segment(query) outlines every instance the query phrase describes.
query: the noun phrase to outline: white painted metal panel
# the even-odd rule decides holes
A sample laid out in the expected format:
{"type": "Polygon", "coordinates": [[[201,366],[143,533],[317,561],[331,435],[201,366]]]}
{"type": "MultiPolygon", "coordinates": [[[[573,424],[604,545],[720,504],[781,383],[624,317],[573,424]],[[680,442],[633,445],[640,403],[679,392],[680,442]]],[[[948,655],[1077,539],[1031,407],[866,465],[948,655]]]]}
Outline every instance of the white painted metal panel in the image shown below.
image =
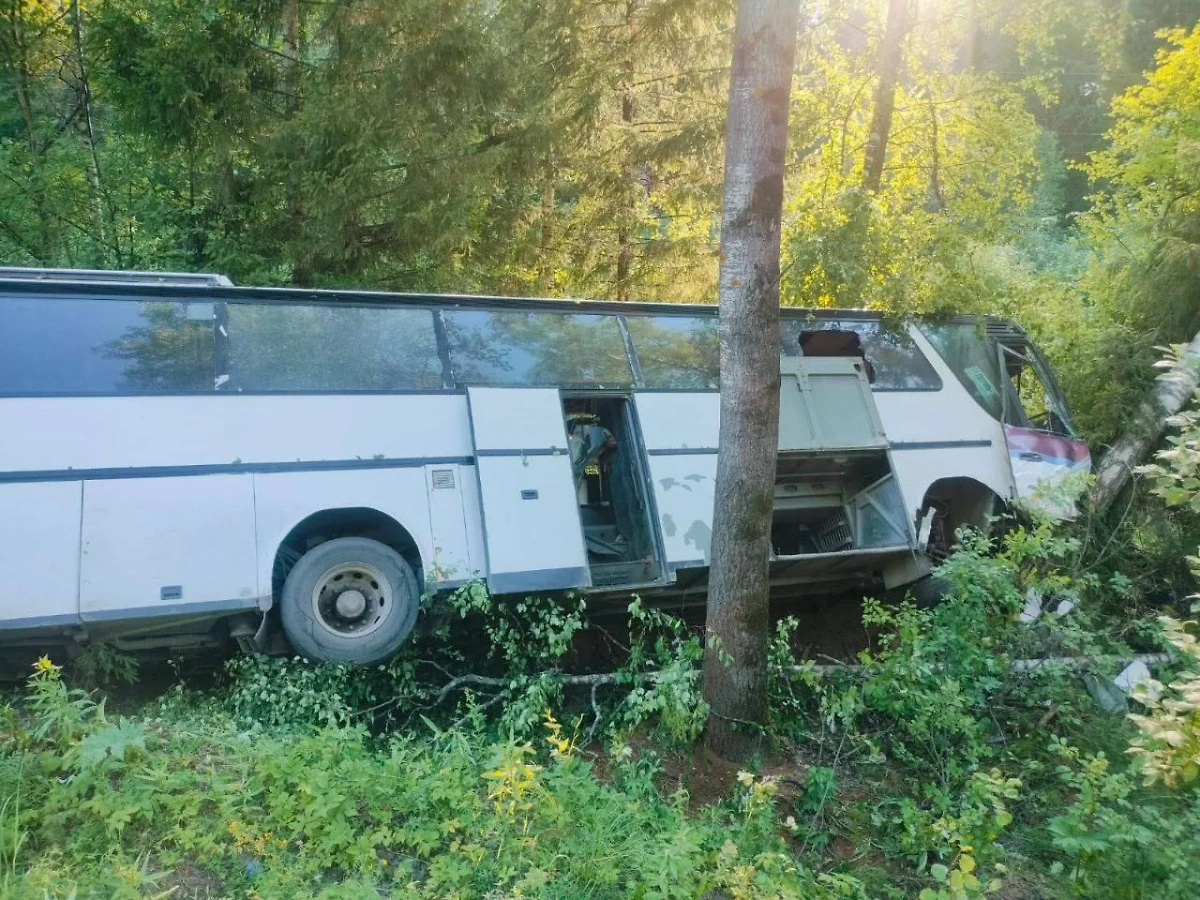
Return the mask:
{"type": "Polygon", "coordinates": [[[535,388],[468,388],[475,451],[510,450],[537,450],[555,448],[565,451],[567,445],[562,402],[557,389],[535,388]]]}
{"type": "Polygon", "coordinates": [[[196,477],[127,479],[86,482],[84,488],[80,598],[80,614],[85,621],[125,616],[195,613],[256,606],[261,595],[255,568],[254,499],[250,475],[220,475],[196,477]]]}
{"type": "Polygon", "coordinates": [[[463,481],[461,486],[465,529],[470,570],[477,577],[486,574],[487,565],[478,474],[476,467],[462,467],[463,481]]]}
{"type": "Polygon", "coordinates": [[[36,484],[0,484],[0,586],[0,628],[66,625],[77,622],[81,494],[82,486],[78,481],[36,484]]]}
{"type": "Polygon", "coordinates": [[[560,589],[590,585],[590,574],[579,516],[577,494],[567,446],[563,406],[557,389],[519,388],[470,388],[468,392],[472,424],[476,439],[476,457],[490,588],[496,593],[560,589]]]}
{"type": "Polygon", "coordinates": [[[674,450],[714,448],[718,446],[720,418],[720,399],[717,393],[697,393],[639,392],[635,398],[641,430],[648,450],[674,450]]]}
{"type": "MultiPolygon", "coordinates": [[[[272,569],[276,552],[289,532],[309,516],[330,509],[361,508],[373,509],[391,517],[407,530],[416,544],[422,559],[422,568],[427,568],[433,558],[433,538],[431,533],[429,496],[424,466],[393,469],[255,474],[253,478],[257,516],[258,576],[265,593],[270,594],[272,569]]],[[[447,551],[457,556],[462,552],[447,540],[447,551]]]]}
{"type": "Polygon", "coordinates": [[[590,585],[590,576],[577,508],[577,500],[569,458],[565,454],[524,457],[485,457],[478,460],[489,571],[488,583],[496,593],[541,589],[548,590],[590,585]]]}
{"type": "Polygon", "coordinates": [[[715,452],[710,454],[651,456],[649,462],[655,497],[668,565],[690,564],[705,565],[710,561],[717,458],[715,452]]]}
{"type": "Polygon", "coordinates": [[[428,494],[430,526],[432,546],[430,571],[427,577],[427,584],[468,581],[478,574],[472,566],[464,511],[463,490],[467,478],[475,488],[476,473],[472,467],[439,465],[425,467],[428,494]]]}
{"type": "Polygon", "coordinates": [[[0,436],[0,473],[74,469],[100,469],[326,461],[364,461],[434,457],[469,457],[472,445],[465,396],[447,393],[432,395],[234,395],[0,399],[4,428],[0,436]]]}
{"type": "Polygon", "coordinates": [[[1014,495],[1014,485],[1001,424],[976,403],[945,362],[917,329],[910,326],[909,332],[942,381],[942,390],[905,392],[893,391],[874,392],[876,406],[892,447],[893,466],[909,514],[914,517],[930,486],[939,479],[953,477],[972,477],[1006,500],[1014,495]]]}

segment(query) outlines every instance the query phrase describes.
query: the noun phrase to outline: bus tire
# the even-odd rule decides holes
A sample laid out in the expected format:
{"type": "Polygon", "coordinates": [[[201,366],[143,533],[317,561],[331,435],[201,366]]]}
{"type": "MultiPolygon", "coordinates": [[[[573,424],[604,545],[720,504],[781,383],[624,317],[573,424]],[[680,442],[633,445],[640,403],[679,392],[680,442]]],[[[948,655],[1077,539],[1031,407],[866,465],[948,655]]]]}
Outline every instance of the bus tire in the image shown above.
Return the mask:
{"type": "Polygon", "coordinates": [[[365,666],[381,662],[394,655],[413,629],[419,609],[420,593],[417,579],[409,563],[396,551],[383,543],[362,537],[342,537],[322,543],[305,553],[288,574],[281,593],[280,611],[283,629],[296,651],[313,662],[339,662],[365,666]]]}
{"type": "Polygon", "coordinates": [[[904,587],[905,599],[909,599],[917,608],[924,609],[932,608],[942,601],[949,592],[950,586],[946,580],[934,574],[929,574],[904,587]]]}

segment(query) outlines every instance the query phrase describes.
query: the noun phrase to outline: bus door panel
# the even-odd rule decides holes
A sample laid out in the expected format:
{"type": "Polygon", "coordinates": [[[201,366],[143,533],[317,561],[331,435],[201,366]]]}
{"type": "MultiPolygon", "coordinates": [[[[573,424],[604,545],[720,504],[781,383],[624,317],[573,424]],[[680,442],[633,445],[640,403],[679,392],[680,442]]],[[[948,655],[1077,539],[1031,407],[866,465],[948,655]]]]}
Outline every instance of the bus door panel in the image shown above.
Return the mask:
{"type": "Polygon", "coordinates": [[[200,476],[87,481],[84,486],[80,596],[80,613],[84,622],[137,616],[188,615],[257,607],[259,594],[256,572],[255,516],[251,475],[200,476]]]}
{"type": "Polygon", "coordinates": [[[82,485],[79,481],[0,484],[0,556],[0,579],[6,587],[0,593],[0,630],[70,625],[78,623],[80,502],[82,485]]]}
{"type": "Polygon", "coordinates": [[[1091,470],[1089,448],[1074,435],[1065,401],[1057,384],[1047,368],[1028,346],[1015,347],[999,343],[1000,364],[1006,375],[1003,398],[1004,431],[1017,497],[1056,518],[1073,518],[1076,514],[1074,497],[1083,486],[1081,476],[1091,470]]]}
{"type": "Polygon", "coordinates": [[[709,565],[711,553],[711,532],[714,512],[715,478],[720,418],[720,396],[714,391],[691,392],[638,392],[636,402],[647,452],[656,507],[669,569],[709,565]]]}
{"type": "Polygon", "coordinates": [[[557,388],[485,388],[468,388],[468,396],[486,550],[489,588],[497,594],[536,590],[554,590],[590,586],[591,582],[566,434],[562,401],[557,388]]]}
{"type": "Polygon", "coordinates": [[[688,455],[650,451],[649,463],[668,567],[675,568],[706,566],[710,563],[717,457],[716,452],[688,455]]]}

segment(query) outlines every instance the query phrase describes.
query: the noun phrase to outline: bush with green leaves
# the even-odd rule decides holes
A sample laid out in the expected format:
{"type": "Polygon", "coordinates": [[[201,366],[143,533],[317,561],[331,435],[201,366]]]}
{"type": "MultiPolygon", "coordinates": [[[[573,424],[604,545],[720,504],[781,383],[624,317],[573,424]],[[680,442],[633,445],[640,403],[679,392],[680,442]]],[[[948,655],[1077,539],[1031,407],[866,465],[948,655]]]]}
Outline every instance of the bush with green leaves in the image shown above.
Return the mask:
{"type": "MultiPolygon", "coordinates": [[[[1115,765],[1104,753],[1088,753],[1059,739],[1053,748],[1063,761],[1057,772],[1074,800],[1049,826],[1054,845],[1068,860],[1061,868],[1075,895],[1087,897],[1136,897],[1177,898],[1194,897],[1200,878],[1200,644],[1190,629],[1195,625],[1165,615],[1159,619],[1162,641],[1176,655],[1167,684],[1150,678],[1137,686],[1132,695],[1145,711],[1128,715],[1136,730],[1128,742],[1126,765],[1115,765]]],[[[1190,407],[1168,421],[1175,430],[1152,464],[1138,470],[1148,478],[1150,488],[1166,505],[1200,513],[1200,391],[1190,407]]],[[[1187,557],[1194,575],[1200,574],[1200,557],[1187,557]]],[[[1162,365],[1173,365],[1181,359],[1178,347],[1162,365]]]]}
{"type": "Polygon", "coordinates": [[[410,643],[392,660],[372,667],[311,663],[301,658],[238,657],[227,663],[223,702],[243,729],[277,731],[360,724],[378,733],[411,727],[427,715],[445,726],[480,720],[484,712],[494,712],[495,733],[525,739],[537,732],[545,709],[585,714],[588,738],[650,727],[676,743],[688,744],[700,734],[708,711],[700,691],[701,637],[678,618],[631,598],[623,631],[629,636],[620,661],[611,672],[569,671],[575,640],[586,632],[603,630],[588,618],[583,598],[532,597],[497,602],[481,583],[471,583],[449,597],[449,618],[436,630],[410,643]]]}
{"type": "Polygon", "coordinates": [[[162,704],[156,715],[112,723],[88,696],[66,688],[56,667],[46,660],[5,720],[12,739],[0,749],[0,796],[4,797],[2,852],[5,898],[168,896],[180,889],[184,875],[202,877],[214,895],[269,899],[356,897],[692,898],[709,894],[742,898],[863,897],[859,883],[845,874],[812,872],[789,853],[776,808],[775,782],[746,774],[727,801],[693,812],[684,791],[665,794],[658,788],[662,770],[653,751],[612,753],[603,779],[581,749],[577,728],[543,712],[536,736],[526,740],[497,740],[469,728],[415,731],[376,739],[360,726],[332,725],[304,733],[248,734],[217,709],[162,704]]]}

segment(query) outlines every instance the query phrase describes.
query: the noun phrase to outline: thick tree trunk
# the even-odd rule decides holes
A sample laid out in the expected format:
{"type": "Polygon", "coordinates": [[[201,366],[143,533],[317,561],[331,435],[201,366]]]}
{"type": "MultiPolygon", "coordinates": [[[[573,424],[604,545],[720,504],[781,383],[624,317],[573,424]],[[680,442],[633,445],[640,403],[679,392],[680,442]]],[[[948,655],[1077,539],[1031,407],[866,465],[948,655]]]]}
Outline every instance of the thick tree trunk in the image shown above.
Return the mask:
{"type": "Polygon", "coordinates": [[[903,38],[908,29],[908,0],[890,0],[885,31],[878,58],[879,81],[876,92],[873,113],[864,156],[863,189],[871,193],[877,192],[880,187],[894,110],[896,86],[898,82],[903,59],[903,38]]]}
{"type": "Polygon", "coordinates": [[[1190,401],[1200,383],[1200,334],[1196,334],[1187,346],[1180,361],[1160,377],[1153,395],[1145,400],[1133,414],[1124,432],[1105,453],[1095,471],[1095,481],[1089,497],[1092,510],[1100,514],[1109,507],[1131,480],[1134,467],[1142,463],[1158,445],[1168,427],[1166,419],[1176,414],[1190,401]]]}
{"type": "Polygon", "coordinates": [[[720,428],[703,692],[711,708],[706,737],[708,748],[724,758],[741,758],[754,746],[758,734],[738,726],[762,724],[765,719],[768,628],[768,565],[778,427],[780,328],[779,312],[780,232],[788,113],[798,22],[798,0],[740,0],[737,10],[726,136],[720,274],[720,428]]]}

